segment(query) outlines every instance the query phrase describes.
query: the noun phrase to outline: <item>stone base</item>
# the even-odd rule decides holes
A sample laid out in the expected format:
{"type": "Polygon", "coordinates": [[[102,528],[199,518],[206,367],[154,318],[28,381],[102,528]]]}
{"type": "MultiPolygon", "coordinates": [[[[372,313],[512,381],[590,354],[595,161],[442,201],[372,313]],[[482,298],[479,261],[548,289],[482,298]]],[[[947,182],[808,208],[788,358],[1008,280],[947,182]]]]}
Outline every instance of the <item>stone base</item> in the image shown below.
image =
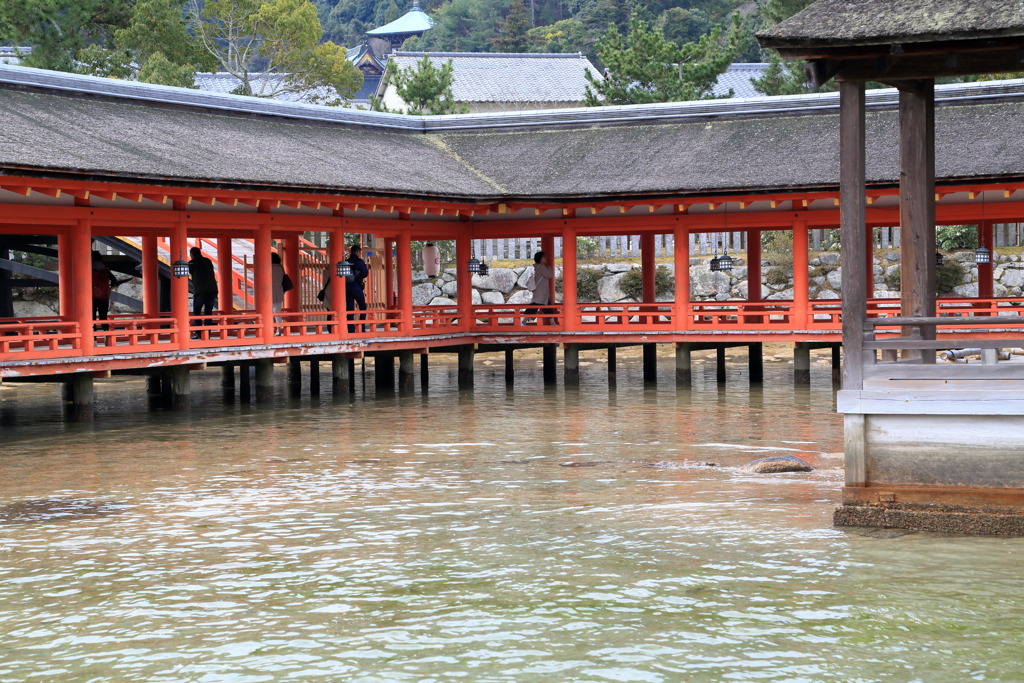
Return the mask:
{"type": "Polygon", "coordinates": [[[855,526],[862,527],[891,528],[976,535],[1024,536],[1024,514],[1019,509],[995,507],[977,507],[958,505],[887,502],[889,503],[846,503],[835,510],[833,520],[834,526],[845,527],[855,526]]]}

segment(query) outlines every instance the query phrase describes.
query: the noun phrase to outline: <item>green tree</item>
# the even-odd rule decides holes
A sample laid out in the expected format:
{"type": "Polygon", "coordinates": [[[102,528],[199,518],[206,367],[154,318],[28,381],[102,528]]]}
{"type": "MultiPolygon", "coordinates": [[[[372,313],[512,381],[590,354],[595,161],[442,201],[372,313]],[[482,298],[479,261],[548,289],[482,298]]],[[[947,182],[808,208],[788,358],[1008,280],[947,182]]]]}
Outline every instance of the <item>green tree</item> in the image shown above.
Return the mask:
{"type": "Polygon", "coordinates": [[[721,28],[717,28],[696,42],[677,47],[656,30],[649,29],[645,22],[632,18],[628,36],[623,36],[613,25],[597,44],[597,56],[610,73],[603,79],[586,74],[588,83],[584,106],[612,105],[705,99],[711,97],[711,89],[717,78],[730,64],[743,37],[737,16],[728,33],[723,37],[721,28]]]}
{"type": "Polygon", "coordinates": [[[286,93],[296,93],[324,87],[337,95],[327,98],[330,104],[351,97],[362,85],[362,75],[347,59],[345,49],[331,42],[319,44],[322,32],[316,9],[309,0],[207,0],[201,10],[194,4],[199,0],[194,0],[193,30],[203,46],[224,70],[239,79],[236,93],[267,98],[286,93]]]}
{"type": "Polygon", "coordinates": [[[497,22],[497,35],[491,39],[491,43],[497,52],[525,52],[529,45],[528,31],[531,27],[529,15],[523,0],[512,0],[508,6],[508,11],[504,19],[497,22]]]}
{"type": "MultiPolygon", "coordinates": [[[[767,52],[769,66],[761,77],[753,82],[755,90],[766,95],[792,95],[812,92],[805,71],[806,62],[802,60],[783,60],[776,51],[772,50],[767,52]]],[[[766,27],[773,26],[800,11],[810,4],[813,0],[768,0],[760,7],[766,27]]],[[[821,91],[835,90],[837,86],[833,80],[822,86],[821,91]]]]}
{"type": "Polygon", "coordinates": [[[577,52],[588,52],[590,47],[587,42],[586,29],[583,23],[574,19],[565,19],[546,26],[540,26],[528,31],[528,37],[532,45],[542,52],[558,53],[577,52]]]}
{"type": "MultiPolygon", "coordinates": [[[[448,60],[439,68],[433,65],[428,54],[423,56],[414,67],[397,68],[394,62],[389,63],[385,76],[387,84],[394,85],[397,93],[406,104],[405,113],[416,115],[436,115],[468,112],[468,108],[456,102],[452,90],[454,79],[452,60],[448,60]]],[[[378,111],[389,111],[381,101],[374,99],[373,108],[378,111]]]]}
{"type": "Polygon", "coordinates": [[[106,46],[110,44],[115,30],[126,25],[131,7],[130,0],[1,0],[0,5],[0,43],[33,47],[32,52],[23,58],[23,64],[32,67],[64,71],[74,71],[77,52],[92,44],[106,46]]]}

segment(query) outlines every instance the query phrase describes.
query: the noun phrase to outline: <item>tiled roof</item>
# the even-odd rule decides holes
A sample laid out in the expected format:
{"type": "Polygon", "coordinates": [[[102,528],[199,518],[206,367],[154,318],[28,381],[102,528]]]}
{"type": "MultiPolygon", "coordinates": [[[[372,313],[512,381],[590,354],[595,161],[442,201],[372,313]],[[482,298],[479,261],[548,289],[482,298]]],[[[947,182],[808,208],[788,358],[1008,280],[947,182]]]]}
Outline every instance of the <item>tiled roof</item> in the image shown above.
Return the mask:
{"type": "MultiPolygon", "coordinates": [[[[198,89],[208,92],[231,93],[239,86],[239,80],[230,73],[220,72],[216,73],[197,73],[195,77],[195,83],[198,89]]],[[[296,92],[281,93],[276,95],[271,99],[283,102],[313,102],[318,100],[328,101],[337,96],[332,89],[323,87],[296,92]]],[[[254,92],[259,92],[262,88],[270,86],[283,77],[277,74],[266,75],[260,74],[255,74],[252,79],[254,92]]],[[[368,94],[360,100],[360,96],[367,87],[366,81],[371,79],[364,79],[364,87],[352,98],[353,102],[368,102],[368,94]]],[[[377,84],[373,82],[373,89],[368,92],[372,95],[377,84]]]]}
{"type": "Polygon", "coordinates": [[[414,2],[412,9],[397,19],[383,26],[367,31],[368,36],[382,36],[421,33],[432,28],[435,22],[419,8],[418,2],[414,2]]]}
{"type": "Polygon", "coordinates": [[[502,53],[446,53],[396,52],[389,59],[402,69],[412,67],[427,53],[433,65],[440,67],[450,59],[453,65],[454,81],[452,89],[455,100],[461,102],[582,102],[585,93],[586,81],[584,75],[588,70],[595,76],[601,76],[586,57],[580,54],[502,53]]]}
{"type": "Polygon", "coordinates": [[[734,63],[729,66],[727,70],[720,75],[712,89],[713,93],[716,97],[723,97],[730,96],[730,89],[732,92],[731,97],[742,98],[757,97],[762,95],[754,87],[754,81],[760,78],[768,67],[768,63],[734,63]]]}
{"type": "Polygon", "coordinates": [[[762,47],[783,49],[821,47],[827,51],[845,47],[1004,37],[1024,35],[1024,2],[1020,0],[858,0],[817,0],[803,10],[777,25],[757,34],[762,47]]]}
{"type": "Polygon", "coordinates": [[[32,52],[32,47],[28,46],[0,46],[0,63],[16,65],[20,64],[22,57],[32,52]]]}

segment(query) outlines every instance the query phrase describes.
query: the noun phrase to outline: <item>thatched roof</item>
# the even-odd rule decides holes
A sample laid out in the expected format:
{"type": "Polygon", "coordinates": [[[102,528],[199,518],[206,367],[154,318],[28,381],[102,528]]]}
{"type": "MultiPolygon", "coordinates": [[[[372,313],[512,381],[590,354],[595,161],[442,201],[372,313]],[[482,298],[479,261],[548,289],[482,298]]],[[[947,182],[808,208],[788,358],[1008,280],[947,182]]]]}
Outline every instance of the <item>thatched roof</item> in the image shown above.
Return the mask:
{"type": "Polygon", "coordinates": [[[1024,0],[817,0],[799,13],[773,27],[758,33],[758,39],[763,47],[779,49],[820,49],[827,53],[839,48],[1012,37],[1024,35],[1024,0]]]}
{"type": "MultiPolygon", "coordinates": [[[[654,105],[539,113],[546,125],[525,126],[526,114],[419,118],[387,116],[302,105],[249,103],[248,99],[117,82],[117,96],[66,92],[69,83],[92,83],[87,79],[41,73],[33,88],[5,86],[0,72],[0,175],[72,176],[144,183],[170,183],[244,189],[282,188],[303,191],[417,198],[441,197],[473,202],[544,198],[573,202],[596,198],[704,195],[719,192],[763,192],[838,187],[838,99],[833,95],[654,105]],[[209,102],[268,107],[266,111],[211,109],[209,102]],[[156,100],[156,92],[179,97],[175,104],[156,100]],[[616,120],[614,125],[595,122],[594,115],[616,120]]],[[[951,86],[959,97],[936,110],[938,178],[1024,177],[1024,81],[1005,85],[951,86]]],[[[893,94],[879,93],[885,107],[870,107],[868,122],[868,182],[894,185],[897,180],[897,116],[893,94]]]]}

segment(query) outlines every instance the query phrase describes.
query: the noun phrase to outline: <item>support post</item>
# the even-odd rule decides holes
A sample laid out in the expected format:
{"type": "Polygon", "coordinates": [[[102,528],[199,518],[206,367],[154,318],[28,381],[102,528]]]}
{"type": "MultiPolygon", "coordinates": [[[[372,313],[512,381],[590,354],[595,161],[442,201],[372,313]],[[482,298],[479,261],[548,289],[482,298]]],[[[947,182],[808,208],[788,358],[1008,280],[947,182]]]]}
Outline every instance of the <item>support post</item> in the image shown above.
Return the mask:
{"type": "Polygon", "coordinates": [[[472,276],[467,269],[467,263],[471,256],[472,250],[471,237],[469,232],[457,234],[456,243],[456,271],[457,293],[457,306],[459,313],[459,329],[467,333],[473,328],[474,324],[472,313],[472,276]]]}
{"type": "Polygon", "coordinates": [[[576,231],[567,228],[563,234],[563,281],[563,330],[572,331],[578,329],[577,264],[576,237],[576,231]]]}
{"type": "Polygon", "coordinates": [[[312,397],[318,397],[320,394],[320,366],[319,359],[309,359],[309,373],[310,395],[312,397]]]}
{"type": "Polygon", "coordinates": [[[390,238],[384,238],[383,243],[384,259],[385,281],[385,295],[384,299],[386,308],[391,308],[395,307],[397,302],[394,299],[394,293],[396,290],[395,275],[394,240],[390,238]]]}
{"type": "Polygon", "coordinates": [[[331,356],[332,374],[332,390],[335,395],[342,394],[349,394],[353,388],[352,376],[350,370],[350,359],[341,354],[336,354],[331,356]]]}
{"type": "Polygon", "coordinates": [[[809,385],[811,382],[810,374],[811,354],[810,356],[811,347],[809,343],[805,342],[796,342],[794,346],[794,385],[809,385]]]}
{"type": "Polygon", "coordinates": [[[233,396],[235,389],[235,370],[233,365],[225,365],[221,367],[221,377],[220,384],[222,392],[225,398],[233,396]]]}
{"type": "Polygon", "coordinates": [[[545,386],[553,386],[557,383],[556,374],[556,366],[557,362],[556,355],[556,344],[544,344],[542,348],[543,382],[545,386]]]}
{"type": "Polygon", "coordinates": [[[251,383],[251,375],[252,369],[250,363],[243,363],[239,365],[239,399],[243,402],[249,402],[252,396],[251,383]]]}
{"type": "MultiPolygon", "coordinates": [[[[179,337],[179,347],[185,349],[189,347],[190,334],[189,277],[176,277],[171,275],[171,314],[175,322],[179,337]]],[[[169,259],[173,262],[180,259],[187,260],[187,223],[183,203],[175,201],[175,206],[178,210],[178,219],[172,231],[170,243],[171,253],[169,259]]]]}
{"type": "MultiPolygon", "coordinates": [[[[336,264],[345,258],[344,245],[345,236],[343,229],[339,227],[331,231],[328,252],[330,275],[328,283],[330,297],[325,298],[325,302],[330,301],[330,311],[335,322],[340,323],[345,317],[346,296],[344,279],[337,276],[336,264]]],[[[347,332],[347,326],[343,324],[334,324],[331,331],[336,334],[343,334],[347,332]]]]}
{"type": "MultiPolygon", "coordinates": [[[[554,235],[545,235],[541,237],[541,249],[548,255],[554,277],[551,278],[548,284],[549,290],[548,302],[556,302],[555,284],[557,277],[557,268],[555,263],[554,242],[554,235]]],[[[556,321],[549,321],[549,324],[556,324],[556,321]]],[[[540,324],[539,318],[537,323],[540,324]]]]}
{"type": "Polygon", "coordinates": [[[506,387],[512,387],[514,384],[514,379],[515,375],[514,370],[514,350],[510,348],[506,348],[504,352],[504,376],[506,387]]]}
{"type": "Polygon", "coordinates": [[[288,361],[287,378],[287,383],[289,395],[294,398],[301,396],[302,378],[301,358],[297,357],[289,357],[288,361]]]}
{"type": "Polygon", "coordinates": [[[72,268],[74,283],[71,292],[73,300],[73,318],[78,324],[81,336],[80,345],[82,357],[93,355],[95,341],[93,325],[92,282],[91,227],[89,221],[78,221],[73,231],[71,239],[72,256],[72,268]]]}
{"type": "Polygon", "coordinates": [[[681,342],[676,344],[675,352],[676,384],[677,388],[690,388],[692,385],[692,344],[688,342],[681,342]]]}
{"type": "Polygon", "coordinates": [[[642,345],[643,367],[643,381],[646,386],[655,386],[657,383],[657,345],[654,343],[646,343],[642,345]]]}
{"type": "Polygon", "coordinates": [[[579,357],[579,347],[575,344],[565,344],[563,350],[563,360],[564,386],[569,387],[578,387],[580,378],[579,357]]]}
{"type": "Polygon", "coordinates": [[[58,260],[58,282],[59,314],[64,321],[71,321],[75,318],[73,290],[75,286],[73,272],[73,263],[74,259],[72,235],[66,229],[58,234],[57,238],[58,260]]]}
{"type": "Polygon", "coordinates": [[[833,385],[840,385],[842,378],[841,351],[841,345],[836,344],[831,347],[831,368],[833,385]]]}
{"type": "Polygon", "coordinates": [[[683,227],[677,224],[673,233],[674,239],[673,246],[675,270],[674,313],[674,330],[683,331],[689,328],[689,322],[688,315],[690,299],[690,278],[689,263],[690,259],[689,246],[689,235],[683,227]]]}
{"type": "Polygon", "coordinates": [[[420,353],[420,377],[421,391],[426,392],[429,386],[429,353],[420,353]]]}
{"type": "Polygon", "coordinates": [[[994,287],[994,266],[997,259],[994,247],[995,243],[994,236],[994,221],[978,221],[978,246],[988,248],[992,255],[992,259],[989,263],[977,264],[978,274],[978,298],[992,298],[994,287]]]}
{"type": "Polygon", "coordinates": [[[217,260],[218,308],[222,314],[228,314],[234,311],[233,286],[234,271],[233,267],[232,240],[231,236],[222,236],[217,238],[217,260]]]}
{"type": "Polygon", "coordinates": [[[763,354],[763,345],[760,341],[747,344],[748,352],[748,362],[749,380],[750,384],[759,384],[763,383],[764,377],[763,354]]]}
{"type": "Polygon", "coordinates": [[[609,386],[614,386],[616,381],[617,369],[617,348],[614,346],[610,346],[607,351],[607,370],[609,386]]]}
{"type": "Polygon", "coordinates": [[[94,399],[94,381],[92,376],[86,373],[76,373],[63,383],[63,397],[66,404],[66,413],[69,418],[76,421],[91,420],[93,415],[94,399]]]}
{"type": "Polygon", "coordinates": [[[274,392],[273,381],[273,369],[274,365],[272,361],[268,359],[255,360],[255,371],[256,399],[257,403],[266,403],[272,401],[274,392]]]}
{"type": "Polygon", "coordinates": [[[799,219],[792,223],[793,238],[793,310],[790,318],[794,329],[802,330],[807,328],[809,317],[809,259],[808,230],[806,221],[799,219]]]}
{"type": "Polygon", "coordinates": [[[301,310],[301,280],[299,234],[290,233],[282,241],[283,245],[282,264],[286,273],[292,280],[294,287],[290,291],[286,292],[282,310],[297,312],[301,310]]]}
{"type": "Polygon", "coordinates": [[[376,390],[385,390],[392,391],[395,387],[395,354],[388,352],[374,354],[374,382],[376,390]]]}
{"type": "MultiPolygon", "coordinates": [[[[935,270],[934,149],[934,81],[930,79],[899,81],[901,273],[901,315],[915,317],[935,317],[935,270]]],[[[935,352],[905,351],[908,357],[919,358],[926,364],[935,362],[935,352]]],[[[918,326],[922,339],[935,339],[934,326],[918,326]]],[[[912,328],[904,328],[904,334],[912,333],[912,328]]]]}
{"type": "Polygon", "coordinates": [[[865,269],[856,266],[866,261],[865,141],[865,90],[863,81],[840,81],[840,213],[841,259],[843,264],[850,264],[848,271],[844,273],[842,305],[843,346],[847,355],[843,378],[843,388],[847,390],[861,390],[863,385],[863,335],[866,318],[867,283],[865,269]]]}
{"type": "Polygon", "coordinates": [[[143,300],[143,314],[147,317],[157,317],[160,312],[160,293],[158,247],[157,235],[147,234],[142,236],[142,278],[143,300]]]}
{"type": "Polygon", "coordinates": [[[401,350],[399,353],[399,391],[405,393],[410,393],[413,391],[415,374],[414,365],[414,355],[412,350],[401,350]]]}
{"type": "Polygon", "coordinates": [[[719,384],[725,384],[727,379],[726,370],[726,348],[723,344],[716,347],[716,382],[719,384]]]}
{"type": "Polygon", "coordinates": [[[397,245],[397,299],[402,322],[401,328],[404,333],[412,333],[413,304],[412,299],[412,261],[411,236],[408,231],[404,231],[399,234],[397,245]]]}
{"type": "Polygon", "coordinates": [[[653,303],[656,298],[656,270],[655,247],[655,234],[652,232],[643,232],[640,237],[641,259],[642,299],[643,303],[653,303]]]}
{"type": "Polygon", "coordinates": [[[474,367],[475,345],[463,345],[458,348],[458,386],[460,389],[467,388],[472,388],[474,384],[474,367]]]}
{"type": "MultiPolygon", "coordinates": [[[[261,322],[263,343],[268,344],[273,342],[274,336],[274,330],[273,295],[271,269],[271,229],[269,224],[261,224],[256,231],[254,267],[255,293],[255,308],[260,317],[261,322]]],[[[257,401],[259,401],[259,384],[257,380],[257,401]]],[[[257,375],[261,372],[257,364],[257,375]]]]}
{"type": "Polygon", "coordinates": [[[160,370],[146,375],[146,391],[148,396],[153,397],[158,397],[162,395],[162,379],[160,370]]]}
{"type": "Polygon", "coordinates": [[[190,404],[190,372],[188,366],[178,366],[168,367],[165,381],[169,384],[170,406],[172,410],[185,410],[189,408],[190,404]]]}

